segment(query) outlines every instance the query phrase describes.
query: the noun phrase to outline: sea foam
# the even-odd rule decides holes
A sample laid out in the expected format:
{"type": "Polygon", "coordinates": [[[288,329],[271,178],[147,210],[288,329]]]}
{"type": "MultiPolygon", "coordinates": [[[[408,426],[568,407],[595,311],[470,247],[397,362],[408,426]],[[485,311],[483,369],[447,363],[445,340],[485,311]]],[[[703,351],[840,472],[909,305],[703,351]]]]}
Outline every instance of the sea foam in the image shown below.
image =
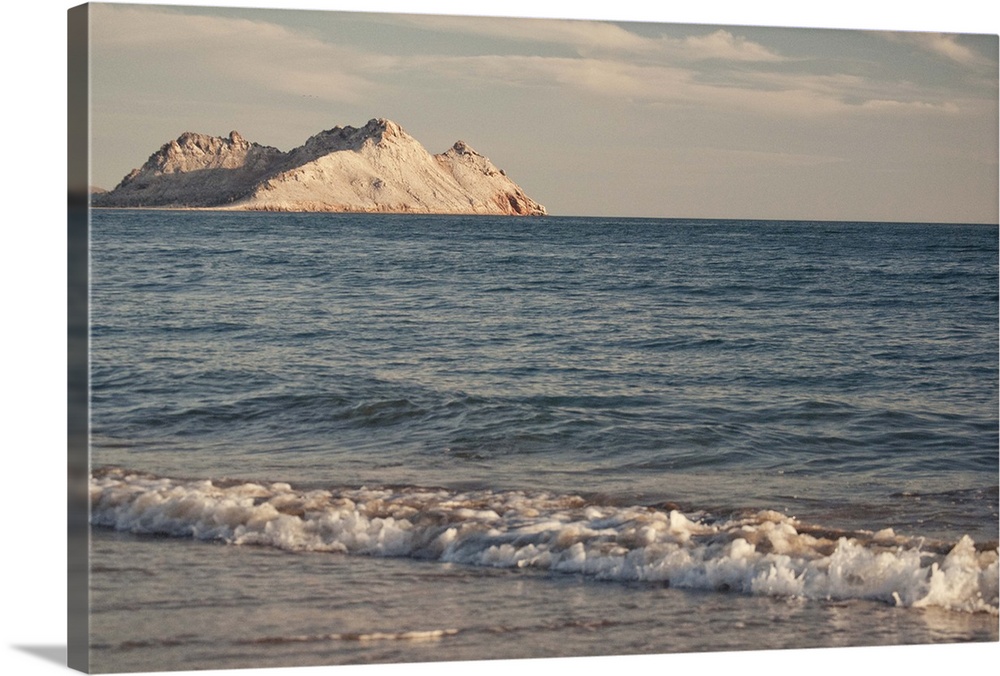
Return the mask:
{"type": "Polygon", "coordinates": [[[584,575],[603,580],[660,583],[680,588],[811,599],[864,599],[917,608],[933,606],[956,611],[998,613],[998,547],[978,547],[967,535],[954,544],[897,535],[892,531],[843,531],[806,524],[772,510],[720,519],[645,506],[612,506],[592,503],[578,496],[512,491],[458,492],[417,487],[335,490],[297,490],[288,484],[172,479],[118,469],[95,471],[90,486],[91,524],[132,532],[220,541],[235,545],[260,545],[286,550],[417,558],[469,565],[532,569],[584,575]]]}

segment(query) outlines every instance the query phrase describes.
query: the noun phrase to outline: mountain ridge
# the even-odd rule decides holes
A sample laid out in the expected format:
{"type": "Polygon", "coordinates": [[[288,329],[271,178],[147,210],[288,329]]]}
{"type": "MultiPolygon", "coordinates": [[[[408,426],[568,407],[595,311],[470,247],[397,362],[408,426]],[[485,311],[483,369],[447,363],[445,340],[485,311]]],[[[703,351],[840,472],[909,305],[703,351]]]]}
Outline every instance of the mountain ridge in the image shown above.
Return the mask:
{"type": "Polygon", "coordinates": [[[146,207],[284,211],[545,215],[546,208],[531,198],[487,158],[460,140],[445,152],[433,156],[394,121],[376,117],[362,127],[340,126],[316,133],[299,146],[286,152],[247,140],[234,130],[226,138],[188,132],[162,145],[141,167],[131,170],[113,190],[92,196],[93,207],[146,207]]]}

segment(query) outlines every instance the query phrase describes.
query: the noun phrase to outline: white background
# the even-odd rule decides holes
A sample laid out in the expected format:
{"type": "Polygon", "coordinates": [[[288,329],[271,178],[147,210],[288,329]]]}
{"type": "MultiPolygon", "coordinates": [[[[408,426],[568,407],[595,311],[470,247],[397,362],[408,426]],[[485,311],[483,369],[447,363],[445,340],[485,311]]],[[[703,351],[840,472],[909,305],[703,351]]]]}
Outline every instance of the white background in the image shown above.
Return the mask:
{"type": "MultiPolygon", "coordinates": [[[[18,0],[6,4],[1,25],[4,75],[0,97],[4,123],[0,128],[0,152],[6,208],[0,221],[3,310],[0,328],[3,351],[2,385],[3,461],[0,520],[3,637],[0,641],[0,673],[22,675],[61,673],[65,669],[58,661],[66,642],[65,582],[66,274],[65,202],[66,170],[66,10],[77,3],[50,0],[18,0]]],[[[982,0],[951,0],[935,3],[841,0],[833,4],[764,0],[705,0],[683,4],[622,0],[611,3],[581,2],[565,6],[553,0],[456,2],[443,0],[351,2],[347,1],[285,0],[236,2],[219,0],[213,2],[159,3],[552,17],[819,27],[998,33],[996,5],[982,0]]],[[[361,667],[217,671],[211,674],[284,676],[318,674],[482,674],[628,671],[712,674],[731,670],[741,676],[786,671],[844,675],[889,672],[904,674],[960,673],[1000,663],[1000,644],[990,644],[708,654],[361,667]]]]}

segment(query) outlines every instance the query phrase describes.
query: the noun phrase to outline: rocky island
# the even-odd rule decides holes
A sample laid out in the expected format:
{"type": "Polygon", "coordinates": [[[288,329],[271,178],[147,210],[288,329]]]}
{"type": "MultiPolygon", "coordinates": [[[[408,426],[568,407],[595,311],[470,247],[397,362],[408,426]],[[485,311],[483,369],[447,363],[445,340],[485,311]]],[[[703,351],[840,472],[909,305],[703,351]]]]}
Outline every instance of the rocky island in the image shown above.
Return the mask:
{"type": "Polygon", "coordinates": [[[315,134],[302,145],[287,152],[248,141],[235,131],[223,138],[187,132],[154,152],[142,167],[133,170],[111,191],[91,195],[92,206],[126,208],[193,208],[276,211],[545,215],[545,207],[533,200],[488,159],[460,140],[444,153],[431,155],[419,142],[390,120],[377,118],[360,128],[338,127],[315,134]]]}

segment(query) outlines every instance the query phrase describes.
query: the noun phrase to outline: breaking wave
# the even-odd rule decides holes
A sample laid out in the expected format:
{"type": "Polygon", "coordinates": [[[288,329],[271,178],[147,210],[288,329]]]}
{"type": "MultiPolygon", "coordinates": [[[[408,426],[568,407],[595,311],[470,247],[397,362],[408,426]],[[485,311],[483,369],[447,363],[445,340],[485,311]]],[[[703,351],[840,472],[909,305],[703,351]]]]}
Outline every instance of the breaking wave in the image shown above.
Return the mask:
{"type": "Polygon", "coordinates": [[[285,483],[171,479],[117,468],[96,469],[90,481],[91,524],[132,532],[219,541],[235,545],[260,545],[291,551],[313,551],[414,558],[469,565],[532,569],[584,575],[603,580],[653,582],[679,588],[813,599],[864,599],[917,608],[933,606],[956,611],[998,614],[998,548],[995,542],[978,547],[967,535],[954,544],[898,535],[890,529],[878,531],[842,531],[804,523],[772,510],[721,518],[656,506],[615,506],[592,502],[578,496],[512,491],[457,491],[411,487],[299,490],[285,483]]]}

